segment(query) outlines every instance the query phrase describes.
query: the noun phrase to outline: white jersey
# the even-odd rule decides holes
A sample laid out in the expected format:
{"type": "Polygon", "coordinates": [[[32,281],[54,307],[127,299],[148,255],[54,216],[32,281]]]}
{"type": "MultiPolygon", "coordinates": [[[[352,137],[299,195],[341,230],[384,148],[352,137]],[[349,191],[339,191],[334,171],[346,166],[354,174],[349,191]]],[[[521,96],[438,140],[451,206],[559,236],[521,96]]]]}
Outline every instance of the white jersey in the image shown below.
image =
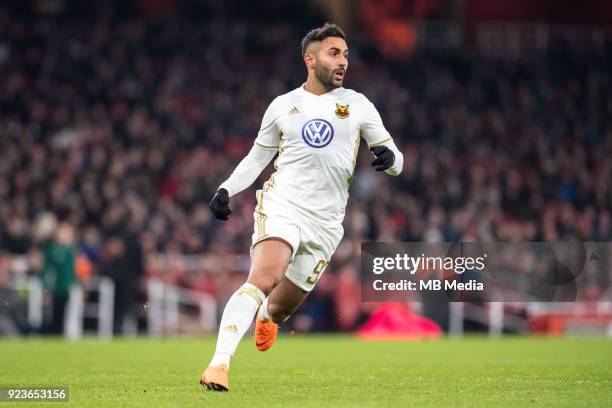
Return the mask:
{"type": "Polygon", "coordinates": [[[399,174],[403,160],[374,105],[362,94],[349,89],[339,88],[318,96],[307,91],[302,86],[273,100],[266,111],[255,144],[261,148],[278,150],[279,155],[274,164],[276,170],[266,186],[267,190],[277,194],[305,215],[321,223],[337,225],[342,223],[348,198],[348,189],[353,177],[361,136],[365,139],[369,147],[386,144],[396,152],[396,166],[386,171],[390,174],[399,174]]]}

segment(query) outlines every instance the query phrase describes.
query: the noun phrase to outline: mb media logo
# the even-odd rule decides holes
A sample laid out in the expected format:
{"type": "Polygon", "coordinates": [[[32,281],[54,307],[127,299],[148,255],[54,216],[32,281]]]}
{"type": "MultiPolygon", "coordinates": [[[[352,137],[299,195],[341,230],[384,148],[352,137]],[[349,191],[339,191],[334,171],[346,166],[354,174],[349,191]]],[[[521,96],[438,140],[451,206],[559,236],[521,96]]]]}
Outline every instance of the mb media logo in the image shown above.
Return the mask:
{"type": "Polygon", "coordinates": [[[328,121],[321,119],[312,119],[305,123],[302,129],[302,136],[304,141],[310,146],[315,148],[319,148],[327,146],[333,138],[334,132],[332,125],[328,121]]]}

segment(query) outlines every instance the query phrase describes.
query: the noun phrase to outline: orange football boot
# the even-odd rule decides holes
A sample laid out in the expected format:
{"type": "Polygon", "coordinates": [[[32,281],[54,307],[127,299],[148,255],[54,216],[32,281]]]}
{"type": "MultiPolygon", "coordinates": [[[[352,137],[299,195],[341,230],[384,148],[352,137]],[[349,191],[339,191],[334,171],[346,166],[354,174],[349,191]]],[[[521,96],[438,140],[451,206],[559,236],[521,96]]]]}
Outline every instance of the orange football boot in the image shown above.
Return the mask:
{"type": "Polygon", "coordinates": [[[261,351],[265,351],[272,347],[277,337],[278,331],[278,325],[271,320],[267,321],[263,321],[257,315],[256,319],[255,332],[255,342],[257,349],[261,351]]]}
{"type": "Polygon", "coordinates": [[[200,385],[205,386],[208,390],[221,391],[229,391],[229,386],[228,373],[229,369],[227,365],[223,364],[217,366],[210,366],[201,374],[200,381],[200,385]]]}

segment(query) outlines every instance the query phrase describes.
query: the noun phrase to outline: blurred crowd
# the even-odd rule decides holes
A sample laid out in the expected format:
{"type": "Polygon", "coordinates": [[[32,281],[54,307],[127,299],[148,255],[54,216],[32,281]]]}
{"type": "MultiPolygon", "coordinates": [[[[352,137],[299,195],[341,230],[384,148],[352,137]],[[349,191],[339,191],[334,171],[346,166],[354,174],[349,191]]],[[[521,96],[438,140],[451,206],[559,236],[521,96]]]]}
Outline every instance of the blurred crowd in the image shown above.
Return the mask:
{"type": "MultiPolygon", "coordinates": [[[[44,255],[59,224],[73,227],[75,256],[86,264],[80,277],[104,273],[118,280],[127,275],[131,290],[143,276],[211,293],[223,302],[245,276],[252,230],[255,191],[272,171],[268,168],[253,187],[232,199],[233,216],[225,223],[213,219],[208,209],[209,198],[251,147],[267,104],[276,96],[300,86],[306,74],[299,50],[300,32],[287,23],[269,24],[218,19],[202,23],[172,19],[165,22],[22,19],[0,12],[0,286],[7,284],[13,257],[30,260],[21,270],[30,275],[44,270],[44,255]]],[[[405,157],[404,173],[395,179],[374,172],[369,165],[372,157],[363,144],[345,220],[345,239],[303,313],[291,321],[300,330],[352,329],[364,315],[359,300],[358,258],[360,241],[453,241],[457,240],[514,241],[562,240],[609,241],[612,237],[612,78],[612,50],[608,47],[572,50],[558,43],[547,53],[512,60],[488,57],[471,48],[439,51],[417,51],[408,62],[386,61],[366,39],[348,40],[351,51],[346,87],[361,91],[375,104],[405,157]]]]}

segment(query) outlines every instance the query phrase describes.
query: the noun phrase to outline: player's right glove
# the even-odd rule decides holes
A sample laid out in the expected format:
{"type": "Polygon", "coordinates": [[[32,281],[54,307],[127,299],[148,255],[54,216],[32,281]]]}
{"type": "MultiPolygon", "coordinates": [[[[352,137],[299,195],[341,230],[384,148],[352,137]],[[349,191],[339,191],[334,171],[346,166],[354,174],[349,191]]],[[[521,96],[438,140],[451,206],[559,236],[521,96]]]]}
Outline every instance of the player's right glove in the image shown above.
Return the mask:
{"type": "Polygon", "coordinates": [[[209,205],[212,212],[214,216],[218,219],[223,220],[227,220],[232,211],[229,207],[229,194],[227,190],[221,187],[215,194],[212,199],[209,205]]]}
{"type": "Polygon", "coordinates": [[[372,161],[371,165],[375,168],[376,171],[384,171],[390,168],[393,164],[395,160],[395,156],[393,152],[389,148],[385,146],[376,146],[370,149],[372,153],[376,156],[376,159],[372,161]]]}

